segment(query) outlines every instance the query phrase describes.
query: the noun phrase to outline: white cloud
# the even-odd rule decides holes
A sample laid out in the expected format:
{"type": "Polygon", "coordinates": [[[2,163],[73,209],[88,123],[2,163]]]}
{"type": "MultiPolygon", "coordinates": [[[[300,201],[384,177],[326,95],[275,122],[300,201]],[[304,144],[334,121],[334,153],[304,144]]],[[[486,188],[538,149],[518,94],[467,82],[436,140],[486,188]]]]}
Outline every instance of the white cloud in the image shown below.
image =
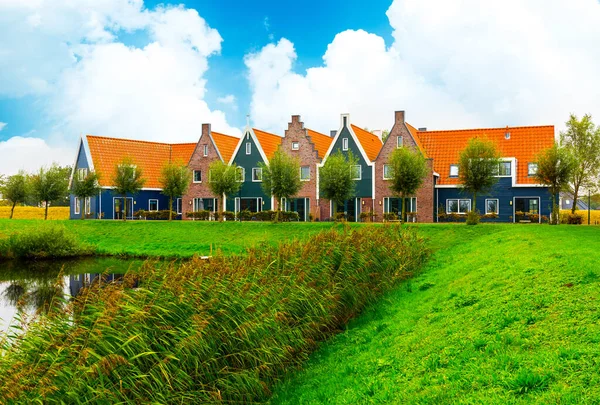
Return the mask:
{"type": "Polygon", "coordinates": [[[37,171],[41,166],[48,166],[54,162],[61,165],[72,164],[75,153],[75,146],[69,147],[53,147],[48,145],[44,139],[32,137],[21,137],[17,136],[4,141],[0,142],[0,156],[3,156],[0,160],[0,174],[12,175],[16,173],[20,170],[31,172],[37,171]]]}
{"type": "Polygon", "coordinates": [[[0,131],[2,131],[7,125],[7,123],[1,122],[0,123],[0,131]]]}
{"type": "Polygon", "coordinates": [[[221,104],[225,105],[232,109],[236,111],[238,108],[237,104],[237,100],[235,96],[231,94],[225,96],[217,98],[217,102],[221,104]]]}
{"type": "Polygon", "coordinates": [[[409,120],[415,125],[433,128],[449,128],[486,126],[555,124],[560,128],[570,112],[585,113],[600,105],[600,93],[589,90],[600,87],[600,49],[597,45],[600,41],[600,5],[597,0],[576,0],[566,3],[559,0],[539,0],[524,2],[516,0],[487,2],[470,0],[449,4],[435,0],[395,0],[387,12],[393,31],[394,42],[388,48],[381,37],[361,30],[340,32],[329,45],[323,57],[323,65],[298,74],[293,71],[296,54],[293,44],[283,37],[277,44],[266,45],[260,52],[247,55],[246,64],[253,93],[251,111],[257,125],[281,133],[291,114],[301,114],[307,126],[324,131],[339,127],[339,113],[350,112],[354,123],[371,128],[390,128],[394,110],[405,109],[409,120]]]}

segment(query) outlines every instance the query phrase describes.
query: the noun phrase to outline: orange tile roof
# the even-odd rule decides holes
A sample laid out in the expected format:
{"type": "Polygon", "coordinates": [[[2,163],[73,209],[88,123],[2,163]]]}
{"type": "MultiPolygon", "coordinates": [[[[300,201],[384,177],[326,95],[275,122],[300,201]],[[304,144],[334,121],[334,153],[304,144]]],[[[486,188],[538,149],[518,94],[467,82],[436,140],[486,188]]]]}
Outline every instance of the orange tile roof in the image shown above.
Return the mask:
{"type": "Polygon", "coordinates": [[[268,160],[270,160],[274,153],[276,151],[282,140],[282,137],[277,135],[273,134],[253,128],[254,133],[258,139],[259,142],[268,160]]]}
{"type": "Polygon", "coordinates": [[[307,129],[308,136],[309,136],[317,151],[318,157],[322,160],[331,145],[333,138],[324,134],[314,131],[310,129],[307,129]]]}
{"type": "Polygon", "coordinates": [[[449,178],[450,165],[458,163],[460,151],[464,150],[470,138],[479,137],[493,141],[498,147],[501,157],[508,158],[516,158],[517,184],[536,184],[535,179],[528,176],[528,162],[534,162],[537,154],[541,151],[553,145],[555,137],[554,126],[533,126],[529,127],[513,127],[478,129],[434,131],[418,131],[417,135],[428,154],[433,159],[434,169],[440,176],[438,184],[443,185],[454,185],[459,184],[458,178],[449,178]],[[510,139],[505,139],[505,134],[510,131],[510,139]]]}
{"type": "Polygon", "coordinates": [[[212,131],[211,135],[220,153],[222,158],[225,163],[229,163],[230,160],[240,139],[236,137],[219,133],[212,131]]]}
{"type": "Polygon", "coordinates": [[[371,133],[355,125],[351,124],[352,129],[357,137],[368,157],[370,161],[374,161],[379,153],[383,144],[381,140],[378,136],[371,133]]]}
{"type": "Polygon", "coordinates": [[[187,165],[196,147],[197,143],[186,143],[182,144],[171,144],[171,161],[187,165]]]}
{"type": "Polygon", "coordinates": [[[428,156],[427,153],[425,149],[421,143],[420,139],[418,135],[418,130],[410,124],[406,123],[406,125],[414,140],[417,145],[417,146],[427,160],[428,156]]]}

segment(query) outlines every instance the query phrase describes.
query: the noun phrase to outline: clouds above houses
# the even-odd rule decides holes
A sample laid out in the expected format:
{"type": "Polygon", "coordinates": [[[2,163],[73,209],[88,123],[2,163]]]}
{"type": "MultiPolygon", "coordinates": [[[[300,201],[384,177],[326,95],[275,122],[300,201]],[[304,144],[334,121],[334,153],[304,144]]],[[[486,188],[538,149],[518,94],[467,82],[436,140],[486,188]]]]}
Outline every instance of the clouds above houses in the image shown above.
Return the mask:
{"type": "Polygon", "coordinates": [[[0,131],[2,131],[7,125],[7,123],[1,122],[0,123],[0,131]]]}
{"type": "Polygon", "coordinates": [[[292,113],[301,114],[307,125],[324,131],[338,127],[340,112],[351,112],[353,121],[370,128],[388,128],[392,123],[392,110],[407,109],[408,119],[416,125],[438,128],[540,124],[562,125],[570,112],[583,114],[600,105],[600,93],[589,89],[600,88],[600,24],[600,3],[596,0],[576,0],[566,3],[560,0],[536,0],[525,2],[515,0],[486,2],[467,0],[456,3],[433,0],[394,0],[387,13],[393,32],[394,43],[387,47],[382,37],[360,30],[347,30],[336,35],[323,56],[323,64],[300,72],[293,71],[297,56],[293,43],[284,38],[262,48],[259,52],[247,55],[245,60],[252,92],[251,112],[256,123],[270,130],[281,131],[292,113]]]}
{"type": "Polygon", "coordinates": [[[16,136],[0,143],[0,173],[10,175],[17,173],[20,170],[31,172],[37,171],[41,166],[47,166],[53,163],[63,164],[71,164],[74,158],[73,154],[72,147],[55,147],[49,146],[42,138],[16,136]]]}

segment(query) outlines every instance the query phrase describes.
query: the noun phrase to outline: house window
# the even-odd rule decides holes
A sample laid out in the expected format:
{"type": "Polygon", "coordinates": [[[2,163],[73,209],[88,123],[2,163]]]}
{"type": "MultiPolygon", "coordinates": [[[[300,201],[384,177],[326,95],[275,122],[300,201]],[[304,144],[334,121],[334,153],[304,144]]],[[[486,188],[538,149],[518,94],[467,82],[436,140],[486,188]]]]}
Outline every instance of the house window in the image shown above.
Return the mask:
{"type": "Polygon", "coordinates": [[[244,182],[245,180],[245,169],[242,167],[238,167],[237,170],[237,181],[240,182],[244,182]]]}
{"type": "Polygon", "coordinates": [[[387,164],[384,164],[383,167],[383,179],[387,180],[392,178],[392,170],[391,165],[387,164]]]}
{"type": "Polygon", "coordinates": [[[292,142],[292,150],[299,150],[299,142],[292,142]]]}
{"type": "Polygon", "coordinates": [[[203,155],[204,157],[208,156],[208,145],[206,144],[204,145],[203,146],[203,155]]]}
{"type": "Polygon", "coordinates": [[[470,211],[471,207],[471,199],[448,199],[447,202],[446,212],[449,213],[465,214],[470,211]]]}
{"type": "Polygon", "coordinates": [[[397,148],[399,148],[403,147],[403,136],[397,136],[397,148]]]}
{"type": "Polygon", "coordinates": [[[247,142],[246,145],[246,155],[250,155],[251,153],[251,148],[252,144],[249,142],[247,142]]]}
{"type": "Polygon", "coordinates": [[[361,165],[354,165],[351,167],[351,171],[352,179],[355,180],[361,180],[362,176],[362,169],[361,165]]]}
{"type": "Polygon", "coordinates": [[[77,215],[79,215],[81,211],[81,200],[77,197],[75,197],[74,200],[74,213],[77,215]]]}
{"type": "Polygon", "coordinates": [[[529,163],[528,166],[528,176],[535,176],[537,173],[538,168],[538,164],[536,163],[529,163]]]}
{"type": "Polygon", "coordinates": [[[509,162],[502,162],[499,164],[498,171],[498,176],[511,176],[511,163],[509,162]]]}
{"type": "Polygon", "coordinates": [[[499,200],[497,199],[486,199],[485,203],[486,209],[486,214],[498,214],[499,212],[499,200]]]}
{"type": "Polygon", "coordinates": [[[87,176],[88,172],[88,170],[84,168],[80,169],[78,169],[78,179],[79,181],[83,181],[87,176]]]}
{"type": "Polygon", "coordinates": [[[343,138],[342,141],[342,149],[343,151],[347,151],[348,149],[348,138],[343,138]]]}
{"type": "Polygon", "coordinates": [[[310,166],[302,166],[300,169],[300,180],[305,181],[311,180],[310,179],[310,166]]]}
{"type": "Polygon", "coordinates": [[[202,181],[202,175],[201,170],[194,170],[193,173],[193,182],[196,183],[201,183],[202,181]]]}
{"type": "Polygon", "coordinates": [[[91,197],[86,197],[85,200],[85,211],[86,215],[90,215],[91,213],[91,197]]]}
{"type": "Polygon", "coordinates": [[[450,166],[450,177],[458,177],[459,175],[459,166],[455,164],[451,165],[450,166]]]}
{"type": "Polygon", "coordinates": [[[182,213],[182,198],[177,198],[176,203],[176,213],[179,215],[183,214],[182,213]]]}
{"type": "Polygon", "coordinates": [[[158,211],[158,199],[149,199],[149,211],[158,211]]]}
{"type": "Polygon", "coordinates": [[[262,168],[252,168],[252,181],[255,182],[262,182],[262,168]]]}

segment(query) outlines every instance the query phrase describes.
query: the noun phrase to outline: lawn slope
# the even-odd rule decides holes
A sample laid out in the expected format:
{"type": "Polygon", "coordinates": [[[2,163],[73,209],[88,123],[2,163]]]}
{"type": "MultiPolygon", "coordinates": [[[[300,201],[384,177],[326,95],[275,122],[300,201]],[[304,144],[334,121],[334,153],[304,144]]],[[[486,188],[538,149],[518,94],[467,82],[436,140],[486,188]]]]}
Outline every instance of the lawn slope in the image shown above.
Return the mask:
{"type": "Polygon", "coordinates": [[[431,246],[437,250],[421,276],[390,294],[350,325],[346,332],[336,337],[314,354],[304,370],[294,373],[275,390],[272,404],[308,404],[417,403],[421,404],[472,403],[498,404],[547,403],[573,404],[600,403],[600,227],[487,225],[470,228],[463,225],[420,225],[420,231],[431,238],[431,246]]]}

